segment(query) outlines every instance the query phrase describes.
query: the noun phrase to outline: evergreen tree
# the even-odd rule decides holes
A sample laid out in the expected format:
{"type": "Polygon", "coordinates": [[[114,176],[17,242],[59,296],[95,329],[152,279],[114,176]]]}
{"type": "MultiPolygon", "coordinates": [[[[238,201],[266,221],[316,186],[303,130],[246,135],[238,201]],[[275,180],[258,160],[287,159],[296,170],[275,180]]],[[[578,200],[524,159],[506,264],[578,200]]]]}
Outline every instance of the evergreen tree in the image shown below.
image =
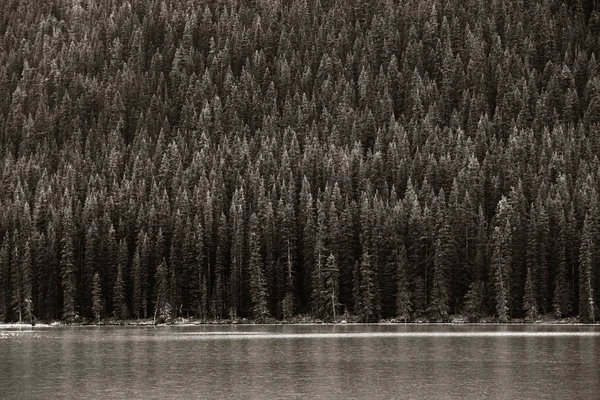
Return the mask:
{"type": "Polygon", "coordinates": [[[512,230],[510,222],[507,217],[508,215],[508,204],[507,199],[503,196],[498,205],[498,210],[496,214],[496,223],[492,237],[493,248],[492,259],[492,268],[494,289],[495,309],[498,319],[502,322],[506,322],[508,319],[509,274],[511,261],[511,254],[510,247],[512,242],[512,238],[511,234],[512,230]]]}
{"type": "Polygon", "coordinates": [[[566,236],[565,232],[566,224],[564,214],[561,214],[560,227],[560,232],[558,238],[556,247],[558,262],[557,271],[555,276],[553,300],[553,308],[555,316],[558,318],[569,315],[572,310],[572,296],[571,287],[568,282],[566,259],[566,236]]]}
{"type": "Polygon", "coordinates": [[[590,214],[586,214],[581,241],[580,255],[579,286],[579,317],[582,322],[595,322],[595,311],[593,281],[593,271],[595,262],[594,235],[592,224],[590,220],[590,214]]]}
{"type": "Polygon", "coordinates": [[[157,321],[157,315],[162,322],[171,322],[172,310],[169,300],[170,299],[167,264],[164,258],[156,269],[156,288],[157,286],[155,301],[154,320],[157,321]]]}
{"type": "Polygon", "coordinates": [[[9,304],[8,300],[9,290],[9,273],[10,269],[9,256],[9,248],[7,242],[3,240],[0,250],[0,321],[6,322],[8,316],[9,310],[9,304]]]}
{"type": "Polygon", "coordinates": [[[249,266],[251,278],[250,277],[251,292],[251,296],[253,308],[253,315],[256,321],[262,321],[269,316],[268,305],[266,282],[264,276],[262,258],[260,254],[260,249],[258,221],[257,215],[253,213],[250,218],[249,242],[248,246],[250,254],[249,266]]]}
{"type": "Polygon", "coordinates": [[[465,296],[465,300],[464,311],[466,313],[468,320],[476,322],[484,315],[484,290],[485,288],[483,282],[479,281],[475,281],[470,284],[469,290],[465,296]]]}
{"type": "Polygon", "coordinates": [[[17,232],[15,235],[12,260],[13,261],[12,270],[12,308],[17,317],[19,322],[22,322],[24,318],[31,322],[32,318],[32,287],[31,266],[32,268],[31,252],[28,239],[26,240],[23,248],[18,248],[21,241],[20,236],[17,232]]]}
{"type": "Polygon", "coordinates": [[[432,319],[439,321],[444,321],[448,319],[450,309],[449,276],[451,272],[451,267],[453,259],[454,248],[450,234],[450,228],[446,219],[441,215],[442,220],[436,241],[434,243],[434,264],[433,289],[428,311],[432,319]]]}
{"type": "Polygon", "coordinates": [[[143,290],[142,274],[141,269],[140,250],[138,245],[135,253],[132,266],[133,295],[132,310],[133,315],[138,319],[141,317],[142,313],[144,299],[143,290]]]}
{"type": "Polygon", "coordinates": [[[314,256],[315,261],[314,262],[312,274],[312,286],[311,302],[313,311],[313,315],[317,318],[322,318],[325,311],[325,302],[328,301],[324,298],[325,288],[325,279],[324,270],[326,267],[326,259],[325,236],[326,238],[325,214],[322,202],[318,199],[317,203],[318,213],[318,219],[315,239],[314,256]]]}
{"type": "Polygon", "coordinates": [[[524,290],[523,306],[523,310],[526,312],[526,316],[529,321],[534,321],[537,317],[538,310],[535,289],[535,285],[533,279],[532,272],[532,268],[528,266],[524,290]]]}
{"type": "MultiPolygon", "coordinates": [[[[60,270],[61,282],[63,290],[63,318],[68,322],[74,322],[77,317],[76,310],[76,290],[75,279],[76,269],[73,238],[74,228],[72,218],[72,210],[71,206],[68,202],[63,214],[63,235],[60,244],[60,270]]],[[[67,202],[71,200],[67,196],[67,202]]]]}
{"type": "Polygon", "coordinates": [[[526,272],[524,285],[523,310],[529,320],[535,320],[539,309],[538,304],[539,293],[538,290],[538,273],[540,269],[540,263],[538,251],[538,227],[537,214],[533,203],[531,207],[529,224],[527,228],[526,272]]]}
{"type": "Polygon", "coordinates": [[[128,316],[128,309],[125,294],[125,286],[123,270],[124,270],[126,266],[127,250],[126,245],[124,240],[121,240],[119,247],[119,253],[116,279],[114,287],[113,300],[113,312],[116,319],[126,319],[128,316]]]}
{"type": "Polygon", "coordinates": [[[339,306],[339,270],[335,256],[330,254],[323,272],[324,278],[324,296],[325,300],[324,309],[325,307],[324,313],[327,318],[331,318],[336,323],[336,310],[339,306]]]}
{"type": "Polygon", "coordinates": [[[92,294],[92,310],[94,317],[97,322],[100,322],[102,316],[103,306],[103,300],[101,286],[101,281],[100,276],[98,272],[96,272],[93,279],[92,294]]]}
{"type": "Polygon", "coordinates": [[[376,316],[377,311],[375,301],[375,295],[374,269],[372,263],[371,264],[372,256],[367,252],[363,254],[363,258],[358,271],[359,286],[358,284],[360,303],[360,309],[358,309],[358,315],[363,322],[368,322],[373,320],[376,316]]]}
{"type": "Polygon", "coordinates": [[[403,243],[400,248],[396,253],[397,277],[396,313],[398,319],[402,319],[405,322],[411,317],[413,309],[409,290],[409,282],[407,278],[408,261],[407,259],[405,247],[403,243]]]}

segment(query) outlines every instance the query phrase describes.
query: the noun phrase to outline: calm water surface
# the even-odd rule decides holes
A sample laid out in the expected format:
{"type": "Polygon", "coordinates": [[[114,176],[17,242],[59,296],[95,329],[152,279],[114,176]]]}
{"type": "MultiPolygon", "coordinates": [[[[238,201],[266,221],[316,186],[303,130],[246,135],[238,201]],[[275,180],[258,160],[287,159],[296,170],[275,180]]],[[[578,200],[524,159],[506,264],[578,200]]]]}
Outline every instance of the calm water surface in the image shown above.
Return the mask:
{"type": "Polygon", "coordinates": [[[600,326],[517,326],[381,325],[289,326],[269,326],[94,327],[14,329],[0,329],[0,399],[72,398],[77,399],[204,399],[225,398],[264,399],[286,398],[353,399],[375,398],[381,399],[600,399],[600,326]]]}

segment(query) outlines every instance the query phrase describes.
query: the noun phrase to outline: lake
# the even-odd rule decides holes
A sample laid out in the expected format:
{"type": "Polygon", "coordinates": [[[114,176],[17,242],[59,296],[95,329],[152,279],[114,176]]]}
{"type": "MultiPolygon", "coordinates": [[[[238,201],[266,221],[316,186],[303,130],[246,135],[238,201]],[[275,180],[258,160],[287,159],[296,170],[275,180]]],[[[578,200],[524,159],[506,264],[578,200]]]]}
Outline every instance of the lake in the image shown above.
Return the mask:
{"type": "Polygon", "coordinates": [[[514,325],[232,325],[135,327],[48,327],[0,329],[0,399],[70,398],[79,399],[211,399],[218,398],[271,399],[297,398],[308,399],[484,399],[600,399],[600,326],[514,325]]]}

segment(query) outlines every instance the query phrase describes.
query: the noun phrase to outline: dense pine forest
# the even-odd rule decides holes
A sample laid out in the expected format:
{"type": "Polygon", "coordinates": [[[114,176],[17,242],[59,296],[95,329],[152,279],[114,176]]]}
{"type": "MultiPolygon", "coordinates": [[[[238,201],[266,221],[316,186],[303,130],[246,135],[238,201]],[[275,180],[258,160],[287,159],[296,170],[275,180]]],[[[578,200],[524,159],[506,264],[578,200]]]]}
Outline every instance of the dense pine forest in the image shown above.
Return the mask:
{"type": "Polygon", "coordinates": [[[299,315],[325,320],[349,316],[362,322],[382,319],[447,321],[457,314],[474,321],[572,317],[590,323],[600,316],[600,113],[600,13],[594,1],[526,0],[150,0],[3,0],[0,9],[0,321],[39,320],[90,321],[110,318],[193,317],[205,320],[247,318],[288,320],[299,315]]]}

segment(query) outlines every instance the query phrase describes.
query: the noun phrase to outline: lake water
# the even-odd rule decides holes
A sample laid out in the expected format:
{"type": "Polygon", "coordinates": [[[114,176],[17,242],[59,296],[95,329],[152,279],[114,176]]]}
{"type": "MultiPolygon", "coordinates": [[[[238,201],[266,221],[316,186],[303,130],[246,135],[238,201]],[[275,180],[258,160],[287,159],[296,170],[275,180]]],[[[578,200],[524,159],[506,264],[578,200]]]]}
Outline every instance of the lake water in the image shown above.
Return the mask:
{"type": "Polygon", "coordinates": [[[0,399],[70,398],[79,399],[188,399],[242,398],[247,399],[394,399],[600,399],[600,326],[410,325],[376,325],[226,326],[135,327],[97,327],[0,329],[0,399]]]}

